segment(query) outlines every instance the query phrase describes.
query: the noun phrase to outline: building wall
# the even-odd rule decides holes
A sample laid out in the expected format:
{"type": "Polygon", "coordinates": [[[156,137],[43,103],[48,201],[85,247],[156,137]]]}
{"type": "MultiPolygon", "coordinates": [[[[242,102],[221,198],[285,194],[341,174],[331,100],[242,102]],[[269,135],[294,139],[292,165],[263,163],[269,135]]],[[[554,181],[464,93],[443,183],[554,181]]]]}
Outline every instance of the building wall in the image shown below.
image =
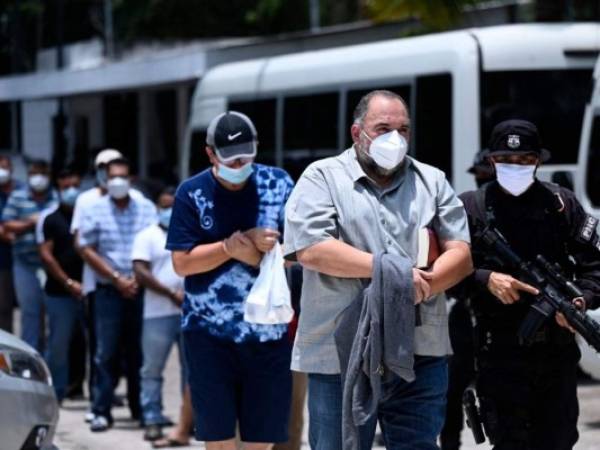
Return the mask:
{"type": "Polygon", "coordinates": [[[54,99],[46,100],[24,101],[21,108],[22,120],[22,152],[25,157],[30,158],[41,158],[49,161],[51,159],[53,142],[53,131],[52,118],[57,113],[58,101],[54,99]]]}

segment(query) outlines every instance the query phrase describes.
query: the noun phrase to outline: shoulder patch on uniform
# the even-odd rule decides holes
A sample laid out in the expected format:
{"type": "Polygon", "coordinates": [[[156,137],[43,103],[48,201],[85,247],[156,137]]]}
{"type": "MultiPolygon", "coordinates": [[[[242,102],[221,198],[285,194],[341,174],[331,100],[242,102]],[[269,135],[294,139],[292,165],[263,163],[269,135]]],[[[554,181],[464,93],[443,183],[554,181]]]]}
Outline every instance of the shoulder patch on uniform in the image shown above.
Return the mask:
{"type": "Polygon", "coordinates": [[[593,243],[593,245],[600,253],[600,236],[597,235],[593,243]]]}
{"type": "Polygon", "coordinates": [[[589,242],[594,234],[594,233],[599,222],[599,220],[593,216],[587,215],[579,233],[582,240],[589,242]]]}

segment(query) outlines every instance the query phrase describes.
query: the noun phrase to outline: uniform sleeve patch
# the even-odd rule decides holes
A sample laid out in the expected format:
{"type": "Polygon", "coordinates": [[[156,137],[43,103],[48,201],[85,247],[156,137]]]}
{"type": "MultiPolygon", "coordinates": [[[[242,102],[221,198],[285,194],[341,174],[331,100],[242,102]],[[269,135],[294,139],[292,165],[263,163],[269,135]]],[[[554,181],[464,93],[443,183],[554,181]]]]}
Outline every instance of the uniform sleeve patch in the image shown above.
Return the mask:
{"type": "Polygon", "coordinates": [[[600,253],[600,236],[596,236],[595,240],[594,241],[593,245],[600,253]]]}
{"type": "Polygon", "coordinates": [[[586,242],[590,242],[590,241],[594,235],[597,226],[599,222],[597,218],[587,215],[585,220],[581,228],[580,233],[580,238],[586,242]]]}

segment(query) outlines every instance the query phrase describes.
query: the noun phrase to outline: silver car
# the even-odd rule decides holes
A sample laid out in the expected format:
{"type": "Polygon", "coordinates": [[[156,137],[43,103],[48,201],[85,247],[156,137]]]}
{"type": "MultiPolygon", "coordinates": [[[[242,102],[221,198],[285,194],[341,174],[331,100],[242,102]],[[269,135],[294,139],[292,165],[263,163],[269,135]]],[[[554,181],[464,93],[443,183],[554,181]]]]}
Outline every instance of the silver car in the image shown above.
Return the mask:
{"type": "Polygon", "coordinates": [[[55,395],[49,370],[40,355],[32,348],[24,342],[13,335],[0,330],[0,450],[44,450],[57,449],[52,444],[58,419],[58,405],[55,395]]]}

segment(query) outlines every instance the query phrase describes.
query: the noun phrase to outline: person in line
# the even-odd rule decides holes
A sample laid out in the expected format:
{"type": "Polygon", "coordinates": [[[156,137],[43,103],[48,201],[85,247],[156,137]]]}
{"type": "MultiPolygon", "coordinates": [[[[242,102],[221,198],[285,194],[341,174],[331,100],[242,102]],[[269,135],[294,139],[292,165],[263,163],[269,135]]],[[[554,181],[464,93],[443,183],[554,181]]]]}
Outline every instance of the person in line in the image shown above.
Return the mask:
{"type": "Polygon", "coordinates": [[[182,388],[185,384],[183,350],[179,344],[181,339],[181,306],[184,298],[183,279],[175,273],[171,259],[171,252],[165,249],[167,232],[171,218],[175,192],[174,188],[162,189],[157,201],[159,223],[151,225],[138,233],[134,241],[131,257],[136,278],[139,284],[144,288],[144,313],[142,339],[143,363],[141,370],[141,394],[140,401],[145,429],[144,440],[154,441],[162,437],[162,427],[172,422],[162,414],[162,396],[163,374],[171,348],[176,344],[179,348],[182,388]]]}
{"type": "Polygon", "coordinates": [[[139,372],[142,362],[141,341],[143,301],[138,284],[134,276],[131,258],[132,245],[137,232],[157,222],[156,207],[148,199],[130,196],[130,163],[124,159],[114,159],[107,164],[107,196],[102,196],[88,209],[81,219],[78,237],[83,259],[94,269],[97,282],[94,306],[94,314],[97,345],[94,359],[96,367],[92,405],[93,418],[90,425],[91,431],[98,432],[107,430],[113,423],[111,412],[114,386],[114,368],[118,362],[120,349],[127,363],[126,374],[131,412],[139,417],[139,372]]]}
{"type": "Polygon", "coordinates": [[[254,450],[267,449],[274,443],[287,441],[291,396],[290,348],[287,336],[287,324],[255,324],[244,321],[244,301],[259,273],[258,269],[263,253],[272,249],[283,230],[284,206],[293,186],[292,178],[282,169],[254,163],[257,152],[257,132],[251,120],[241,113],[230,111],[213,118],[207,131],[206,150],[212,166],[183,182],[177,190],[166,246],[171,252],[176,272],[185,278],[185,296],[182,322],[185,355],[194,413],[195,438],[205,442],[208,450],[235,450],[236,422],[245,448],[254,450]]]}
{"type": "MultiPolygon", "coordinates": [[[[15,234],[5,229],[2,223],[2,218],[0,215],[0,291],[3,295],[0,295],[0,328],[10,333],[13,333],[13,310],[16,303],[13,280],[12,261],[12,244],[15,238],[15,234]]],[[[13,173],[12,162],[9,156],[5,155],[0,155],[0,214],[4,208],[10,195],[15,189],[19,189],[23,187],[21,183],[13,178],[13,173]]]]}
{"type": "MultiPolygon", "coordinates": [[[[301,303],[302,310],[292,356],[292,370],[308,372],[309,439],[312,450],[342,450],[342,387],[341,369],[334,334],[340,315],[363,291],[373,272],[374,255],[384,252],[417,262],[419,229],[431,226],[440,241],[441,253],[429,271],[413,268],[414,303],[418,304],[420,325],[414,327],[414,381],[408,381],[390,372],[382,388],[382,399],[376,408],[386,447],[397,449],[434,449],[444,421],[447,380],[447,357],[451,352],[448,332],[445,291],[470,273],[471,267],[467,221],[463,207],[441,171],[406,155],[410,133],[409,113],[405,101],[392,91],[379,90],[370,92],[359,101],[354,113],[354,122],[350,130],[354,145],[338,156],[318,161],[310,165],[301,176],[287,204],[284,250],[287,259],[300,261],[304,269],[301,303]]],[[[372,446],[376,420],[371,420],[359,429],[360,448],[366,449],[372,446]]]]}
{"type": "Polygon", "coordinates": [[[518,332],[524,323],[531,323],[538,287],[525,282],[518,270],[501,262],[478,236],[483,224],[497,228],[513,251],[526,261],[535,261],[538,254],[560,266],[570,280],[580,287],[584,296],[571,299],[574,305],[584,311],[600,307],[600,236],[597,231],[598,219],[586,214],[572,192],[562,186],[537,180],[536,173],[540,165],[551,156],[543,146],[537,127],[527,120],[512,119],[497,124],[492,131],[487,156],[493,167],[495,180],[473,191],[461,194],[468,216],[473,238],[473,255],[475,272],[457,287],[453,293],[461,302],[469,298],[476,320],[476,389],[482,405],[486,433],[494,442],[494,450],[570,450],[578,440],[577,366],[581,355],[573,331],[562,315],[558,313],[545,319],[534,335],[525,340],[518,332]]]}
{"type": "Polygon", "coordinates": [[[52,375],[54,387],[58,401],[62,402],[65,397],[69,379],[69,361],[71,340],[78,327],[83,325],[84,316],[81,280],[83,261],[75,249],[70,229],[74,204],[79,194],[80,176],[71,170],[65,169],[57,175],[56,183],[58,188],[59,206],[43,213],[38,223],[38,242],[41,259],[47,274],[45,286],[45,309],[47,314],[49,332],[46,359],[52,375]]]}
{"type": "Polygon", "coordinates": [[[41,160],[33,160],[28,165],[28,186],[14,190],[9,197],[2,213],[4,231],[11,233],[15,236],[12,250],[13,262],[13,281],[18,304],[21,311],[21,335],[24,341],[42,353],[45,341],[43,308],[44,296],[41,281],[43,270],[37,246],[35,235],[35,229],[39,215],[43,210],[56,206],[57,202],[57,196],[50,184],[50,168],[48,162],[41,160]]]}
{"type": "MultiPolygon", "coordinates": [[[[86,214],[92,214],[94,205],[98,200],[107,194],[107,165],[112,161],[124,157],[117,149],[105,148],[98,152],[94,161],[94,166],[96,177],[96,186],[82,192],[78,197],[74,207],[71,228],[77,250],[81,250],[78,239],[78,232],[81,225],[81,219],[86,214]]],[[[89,359],[88,388],[90,395],[90,400],[93,400],[95,373],[94,357],[96,348],[96,337],[93,312],[94,312],[94,295],[96,288],[95,272],[90,265],[84,262],[82,281],[82,290],[85,297],[86,330],[87,336],[87,352],[89,359]]],[[[138,402],[133,395],[128,395],[130,410],[133,418],[139,413],[138,402]]],[[[116,362],[114,369],[115,388],[121,373],[120,362],[116,362]]],[[[93,418],[93,414],[90,409],[84,416],[85,421],[89,423],[93,418]]],[[[131,197],[144,197],[140,192],[132,188],[130,192],[131,197]]],[[[112,400],[117,403],[119,399],[112,400]]]]}

